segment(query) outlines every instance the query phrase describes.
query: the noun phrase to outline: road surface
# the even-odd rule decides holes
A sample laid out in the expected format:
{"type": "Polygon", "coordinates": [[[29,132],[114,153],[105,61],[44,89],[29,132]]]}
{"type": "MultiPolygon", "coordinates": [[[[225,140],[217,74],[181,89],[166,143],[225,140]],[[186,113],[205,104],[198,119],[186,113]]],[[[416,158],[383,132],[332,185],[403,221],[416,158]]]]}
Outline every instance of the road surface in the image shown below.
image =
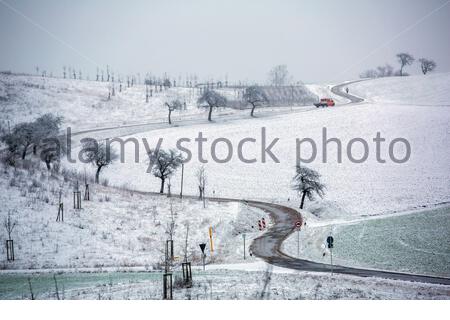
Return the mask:
{"type": "Polygon", "coordinates": [[[265,233],[253,241],[250,248],[254,255],[273,265],[298,270],[316,272],[325,272],[330,273],[332,269],[334,273],[344,274],[365,277],[375,277],[399,280],[428,283],[450,285],[450,278],[437,277],[400,273],[367,269],[362,269],[319,263],[292,257],[281,251],[282,244],[295,230],[295,223],[302,220],[300,213],[294,209],[276,204],[248,201],[248,204],[256,208],[262,209],[270,214],[273,224],[265,233]]]}
{"type": "Polygon", "coordinates": [[[334,94],[342,97],[347,99],[352,103],[359,103],[365,101],[362,98],[352,95],[349,90],[349,93],[346,93],[345,89],[351,84],[363,81],[365,81],[365,79],[360,79],[362,80],[357,80],[343,83],[332,87],[331,90],[334,94]]]}

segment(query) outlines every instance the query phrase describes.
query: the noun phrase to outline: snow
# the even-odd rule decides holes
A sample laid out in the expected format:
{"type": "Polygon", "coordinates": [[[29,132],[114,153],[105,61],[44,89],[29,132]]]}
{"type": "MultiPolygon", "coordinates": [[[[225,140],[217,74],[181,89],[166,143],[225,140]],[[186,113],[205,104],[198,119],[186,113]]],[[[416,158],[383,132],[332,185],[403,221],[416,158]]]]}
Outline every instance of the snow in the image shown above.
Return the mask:
{"type": "MultiPolygon", "coordinates": [[[[263,290],[266,273],[261,271],[217,270],[197,271],[193,269],[193,284],[191,288],[184,288],[178,284],[181,277],[179,272],[174,273],[174,288],[173,293],[174,299],[189,299],[194,300],[217,299],[261,299],[262,292],[264,299],[403,299],[449,299],[449,291],[446,286],[415,283],[372,278],[364,278],[341,275],[328,275],[306,272],[287,273],[275,272],[270,274],[270,280],[265,291],[263,290]]],[[[162,299],[162,274],[151,272],[127,273],[109,272],[107,273],[73,273],[56,275],[60,299],[162,299]]],[[[36,299],[56,299],[56,295],[53,276],[49,274],[35,274],[31,275],[0,275],[0,299],[29,299],[30,295],[28,281],[29,277],[36,299]]]]}
{"type": "MultiPolygon", "coordinates": [[[[150,147],[155,147],[159,137],[163,139],[162,148],[174,148],[179,138],[190,138],[191,142],[182,145],[192,150],[193,158],[185,167],[185,193],[196,194],[195,173],[200,164],[198,160],[198,146],[194,140],[200,131],[207,140],[203,148],[204,158],[210,161],[206,165],[209,183],[208,194],[224,197],[247,198],[271,201],[297,201],[297,196],[290,188],[296,162],[296,138],[312,138],[317,144],[318,157],[310,166],[318,171],[327,187],[325,199],[316,203],[320,210],[316,210],[322,219],[336,218],[337,214],[341,217],[376,215],[427,205],[450,201],[449,182],[450,178],[449,155],[450,142],[448,128],[450,116],[446,108],[375,104],[330,108],[277,116],[270,119],[248,119],[226,123],[219,122],[205,125],[156,130],[147,133],[134,135],[140,142],[140,163],[135,163],[131,160],[113,165],[105,174],[112,184],[120,184],[125,182],[134,188],[147,191],[158,191],[158,180],[146,173],[147,167],[145,149],[142,144],[142,138],[148,139],[150,147]],[[223,164],[212,161],[210,149],[213,140],[225,137],[230,139],[234,147],[233,156],[230,162],[223,164]],[[352,163],[346,154],[346,147],[352,138],[364,138],[369,146],[369,157],[366,162],[358,164],[352,163]],[[408,162],[401,164],[394,163],[389,156],[389,142],[399,137],[407,139],[411,147],[411,156],[408,162]],[[339,138],[342,142],[342,164],[337,161],[337,149],[334,143],[328,145],[328,162],[323,164],[322,139],[322,130],[325,126],[329,138],[339,138]],[[272,151],[281,162],[276,164],[269,156],[262,164],[261,149],[261,129],[266,128],[268,144],[275,138],[279,139],[272,151]],[[238,160],[236,147],[241,139],[246,137],[256,138],[256,144],[247,143],[244,153],[245,157],[258,159],[256,163],[246,164],[238,160]],[[387,163],[379,163],[376,159],[376,147],[373,141],[378,131],[386,141],[381,146],[381,157],[387,163]]],[[[224,158],[228,152],[225,143],[218,143],[217,148],[217,157],[224,158]]],[[[395,146],[394,153],[397,158],[402,158],[406,151],[400,144],[395,146]]],[[[126,159],[133,159],[134,149],[131,143],[126,149],[126,159]]],[[[355,144],[352,155],[359,159],[362,151],[359,144],[355,144]]],[[[180,172],[172,179],[175,190],[179,188],[180,172]]],[[[304,159],[309,156],[307,146],[302,152],[304,159]]]]}
{"type": "MultiPolygon", "coordinates": [[[[120,267],[142,267],[146,270],[160,269],[163,260],[165,239],[168,239],[167,226],[171,220],[170,207],[173,207],[176,226],[174,236],[175,255],[177,265],[182,262],[184,254],[184,242],[187,224],[189,224],[189,241],[188,254],[193,264],[201,264],[200,250],[198,244],[204,242],[209,244],[208,228],[213,227],[214,254],[207,251],[208,256],[207,263],[243,262],[243,248],[241,231],[247,233],[247,247],[260,232],[251,226],[263,217],[268,218],[266,214],[256,209],[249,209],[244,205],[234,202],[208,202],[205,210],[201,201],[186,198],[182,200],[159,195],[138,193],[126,190],[90,184],[92,201],[82,201],[82,210],[73,210],[73,180],[66,181],[53,175],[23,170],[14,171],[8,168],[2,168],[0,183],[0,201],[2,205],[0,212],[0,221],[3,222],[9,210],[16,210],[11,217],[19,223],[11,236],[14,241],[16,261],[6,263],[6,246],[0,246],[0,269],[12,269],[120,267]],[[56,222],[58,196],[60,186],[64,192],[64,222],[56,222]]],[[[0,242],[5,243],[6,233],[0,232],[0,242]]],[[[254,258],[248,257],[248,261],[254,261],[254,258]]],[[[84,184],[80,189],[84,192],[84,184]]]]}
{"type": "Polygon", "coordinates": [[[437,74],[418,75],[403,77],[397,77],[381,78],[359,82],[349,85],[350,92],[367,99],[372,102],[379,102],[393,104],[418,105],[425,106],[450,106],[450,73],[435,73],[437,74]]]}
{"type": "MultiPolygon", "coordinates": [[[[296,161],[296,138],[312,138],[317,144],[317,159],[308,165],[320,172],[327,187],[325,198],[307,202],[303,213],[309,224],[302,234],[302,255],[321,261],[323,237],[331,228],[343,242],[367,237],[365,231],[374,229],[374,237],[393,240],[410,247],[411,238],[396,238],[395,229],[400,222],[382,218],[385,233],[377,232],[371,223],[380,217],[419,207],[430,207],[450,201],[450,138],[450,115],[447,109],[450,99],[448,90],[450,73],[370,80],[349,85],[350,92],[366,98],[368,102],[356,105],[343,105],[346,101],[331,94],[330,86],[306,85],[315,95],[333,97],[340,106],[322,109],[301,107],[302,111],[250,119],[246,110],[221,110],[221,114],[232,114],[234,118],[215,118],[215,122],[170,127],[148,126],[91,133],[96,137],[134,137],[140,140],[140,163],[133,162],[132,143],[126,146],[126,162],[113,164],[102,171],[102,179],[108,180],[111,187],[91,184],[93,201],[83,202],[83,209],[77,212],[71,208],[73,183],[82,176],[49,175],[43,167],[25,170],[0,167],[0,221],[13,208],[19,224],[13,234],[17,260],[11,263],[5,261],[5,246],[0,250],[1,260],[0,284],[9,279],[9,270],[16,270],[18,276],[30,269],[37,271],[61,271],[64,278],[70,270],[77,281],[81,277],[80,270],[92,271],[94,279],[80,286],[67,284],[66,298],[161,298],[161,274],[151,270],[160,270],[171,204],[176,215],[175,271],[179,273],[186,224],[190,226],[189,251],[193,265],[195,285],[191,290],[177,289],[174,298],[213,299],[256,298],[261,289],[266,264],[250,256],[243,260],[242,232],[246,233],[247,246],[261,233],[251,228],[265,213],[236,202],[208,202],[205,210],[197,199],[186,198],[182,201],[151,193],[159,190],[159,180],[146,172],[148,163],[142,139],[146,138],[151,148],[163,137],[163,148],[175,147],[178,138],[191,138],[192,142],[183,144],[193,152],[193,160],[185,165],[184,194],[197,195],[195,172],[200,165],[197,145],[194,141],[200,131],[208,140],[203,147],[208,179],[207,196],[265,200],[298,208],[298,197],[290,187],[296,161]],[[212,161],[210,148],[213,139],[226,137],[233,143],[232,161],[222,164],[212,161]],[[363,138],[369,143],[369,159],[361,164],[352,163],[345,153],[348,142],[354,138],[363,138]],[[411,146],[411,159],[403,164],[394,163],[389,157],[389,142],[398,137],[406,138],[411,146]],[[208,272],[202,273],[199,243],[208,243],[208,227],[213,226],[216,251],[208,256],[208,272]],[[343,147],[342,164],[337,161],[337,148],[333,142],[328,147],[328,163],[322,163],[322,128],[327,128],[328,138],[340,138],[343,147]],[[269,157],[262,163],[262,127],[266,130],[267,145],[275,138],[279,138],[272,151],[281,163],[276,163],[269,157]],[[243,153],[246,158],[256,158],[257,163],[247,164],[238,159],[236,149],[240,140],[247,137],[256,138],[256,144],[247,143],[243,153]],[[65,223],[56,223],[58,190],[64,189],[65,223]],[[386,140],[381,149],[381,156],[387,163],[377,163],[374,139],[378,131],[386,140]],[[123,280],[122,270],[140,271],[123,280]],[[102,269],[113,281],[96,274],[102,269]]],[[[65,124],[78,130],[127,124],[166,121],[165,99],[180,95],[187,98],[187,110],[173,116],[175,120],[205,118],[204,110],[195,107],[196,93],[184,88],[170,89],[151,98],[149,104],[145,104],[145,87],[131,87],[109,101],[107,83],[0,74],[0,108],[2,124],[9,119],[14,123],[31,120],[48,111],[65,117],[65,124]]],[[[449,298],[447,287],[396,281],[316,274],[274,268],[270,289],[270,299],[308,299],[449,298]]],[[[354,258],[362,251],[347,251],[348,245],[335,258],[344,264],[388,268],[378,261],[354,258]]],[[[436,220],[426,219],[420,223],[428,228],[426,244],[434,247],[443,237],[435,232],[436,220]]],[[[79,163],[73,164],[63,161],[64,168],[92,176],[94,167],[79,163]]],[[[389,265],[402,271],[421,272],[422,263],[389,265]]],[[[171,180],[172,194],[180,193],[180,170],[171,180]]],[[[291,254],[296,251],[295,235],[286,242],[284,249],[291,254]]],[[[216,153],[218,158],[226,157],[226,146],[219,142],[216,153]]],[[[80,138],[87,135],[75,136],[73,155],[78,152],[80,138]]],[[[9,298],[26,297],[26,292],[16,290],[9,298]]],[[[51,290],[43,288],[42,297],[53,298],[51,290]]],[[[395,154],[401,157],[406,149],[396,145],[395,154]]],[[[355,144],[353,155],[359,159],[362,150],[355,144]]],[[[302,156],[307,157],[311,149],[302,144],[302,156]]],[[[423,252],[410,258],[427,259],[423,252]]],[[[5,234],[0,232],[0,241],[5,242],[5,234]]],[[[368,257],[377,260],[382,256],[377,254],[368,257]]],[[[423,245],[422,251],[429,251],[431,247],[423,245]]],[[[449,255],[444,251],[444,264],[449,255]]]]}
{"type": "Polygon", "coordinates": [[[349,102],[349,100],[340,96],[336,95],[331,91],[331,87],[333,87],[333,85],[325,84],[326,85],[320,84],[305,84],[306,87],[317,96],[320,98],[332,98],[335,102],[337,104],[344,104],[349,102]]]}
{"type": "MultiPolygon", "coordinates": [[[[448,242],[450,235],[450,208],[448,205],[435,208],[391,215],[338,223],[330,222],[324,223],[311,219],[307,219],[307,225],[303,227],[300,233],[300,258],[326,263],[330,263],[330,252],[325,246],[325,239],[330,235],[334,236],[333,263],[339,265],[410,273],[446,277],[450,277],[450,254],[448,242]]],[[[297,232],[290,237],[283,244],[283,251],[294,257],[297,255],[297,232]]]]}

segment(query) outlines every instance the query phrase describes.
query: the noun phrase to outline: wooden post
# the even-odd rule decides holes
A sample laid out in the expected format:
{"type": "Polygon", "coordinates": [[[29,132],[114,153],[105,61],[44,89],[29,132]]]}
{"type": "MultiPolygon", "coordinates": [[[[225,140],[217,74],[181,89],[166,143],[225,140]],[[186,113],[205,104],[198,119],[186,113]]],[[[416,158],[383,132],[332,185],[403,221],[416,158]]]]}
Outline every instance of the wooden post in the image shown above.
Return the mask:
{"type": "Polygon", "coordinates": [[[81,192],[79,190],[79,184],[77,180],[76,185],[73,194],[74,209],[81,209],[81,192]]]}
{"type": "Polygon", "coordinates": [[[173,240],[166,240],[166,248],[165,253],[166,251],[166,260],[169,261],[173,260],[174,256],[173,244],[173,240]]]}
{"type": "Polygon", "coordinates": [[[81,192],[79,191],[74,191],[74,198],[73,196],[74,204],[74,209],[78,209],[77,210],[81,209],[81,192]]]}
{"type": "Polygon", "coordinates": [[[87,201],[91,200],[90,199],[89,183],[88,185],[86,182],[85,187],[84,200],[87,201]]]}
{"type": "Polygon", "coordinates": [[[184,286],[191,287],[192,285],[192,278],[191,263],[189,262],[186,262],[182,263],[183,282],[186,285],[184,286]]]}
{"type": "Polygon", "coordinates": [[[184,175],[184,163],[182,163],[181,181],[181,188],[180,197],[182,200],[183,196],[183,191],[184,175]]]}
{"type": "Polygon", "coordinates": [[[59,195],[58,213],[56,220],[57,222],[61,221],[62,223],[64,220],[64,209],[62,201],[62,190],[60,190],[59,195]]]}
{"type": "Polygon", "coordinates": [[[7,261],[13,261],[15,260],[14,251],[14,247],[13,240],[9,239],[10,240],[6,240],[7,256],[7,261]]]}
{"type": "Polygon", "coordinates": [[[170,273],[164,273],[163,276],[163,299],[166,300],[171,300],[173,299],[172,292],[172,274],[170,273]]]}

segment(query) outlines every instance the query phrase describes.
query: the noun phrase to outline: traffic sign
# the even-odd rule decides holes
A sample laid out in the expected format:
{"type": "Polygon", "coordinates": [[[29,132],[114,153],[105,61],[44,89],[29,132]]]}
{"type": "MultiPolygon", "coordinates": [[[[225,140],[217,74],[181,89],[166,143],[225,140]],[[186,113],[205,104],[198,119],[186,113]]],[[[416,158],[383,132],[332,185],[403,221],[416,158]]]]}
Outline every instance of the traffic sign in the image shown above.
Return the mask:
{"type": "Polygon", "coordinates": [[[333,244],[334,240],[332,236],[328,236],[326,240],[328,248],[331,248],[329,249],[333,248],[333,244]]]}
{"type": "Polygon", "coordinates": [[[200,243],[202,244],[199,244],[201,250],[203,254],[204,253],[206,245],[205,243],[200,243]]]}
{"type": "Polygon", "coordinates": [[[296,221],[295,226],[296,228],[300,229],[302,225],[302,222],[300,221],[296,221]]]}

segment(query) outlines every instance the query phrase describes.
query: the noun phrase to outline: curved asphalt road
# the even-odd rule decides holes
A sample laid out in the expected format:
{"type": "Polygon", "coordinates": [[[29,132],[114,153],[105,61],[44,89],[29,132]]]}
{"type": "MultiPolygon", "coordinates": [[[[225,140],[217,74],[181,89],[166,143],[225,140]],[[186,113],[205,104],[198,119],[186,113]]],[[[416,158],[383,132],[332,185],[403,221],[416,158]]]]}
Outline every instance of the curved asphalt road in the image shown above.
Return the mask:
{"type": "Polygon", "coordinates": [[[392,272],[355,268],[319,263],[292,257],[282,252],[281,248],[283,241],[287,239],[295,230],[295,221],[302,221],[301,214],[294,209],[275,204],[249,201],[248,204],[252,206],[263,210],[269,213],[274,223],[264,234],[254,240],[250,247],[254,255],[273,265],[297,270],[317,272],[331,272],[351,275],[363,277],[376,277],[399,280],[428,283],[450,285],[450,278],[445,278],[392,272]]]}
{"type": "Polygon", "coordinates": [[[346,93],[345,88],[346,88],[351,84],[367,80],[365,79],[360,79],[362,80],[357,80],[348,82],[334,86],[331,89],[332,92],[337,95],[345,98],[351,101],[349,102],[352,103],[359,103],[364,101],[365,100],[361,98],[353,95],[349,93],[346,93]]]}

